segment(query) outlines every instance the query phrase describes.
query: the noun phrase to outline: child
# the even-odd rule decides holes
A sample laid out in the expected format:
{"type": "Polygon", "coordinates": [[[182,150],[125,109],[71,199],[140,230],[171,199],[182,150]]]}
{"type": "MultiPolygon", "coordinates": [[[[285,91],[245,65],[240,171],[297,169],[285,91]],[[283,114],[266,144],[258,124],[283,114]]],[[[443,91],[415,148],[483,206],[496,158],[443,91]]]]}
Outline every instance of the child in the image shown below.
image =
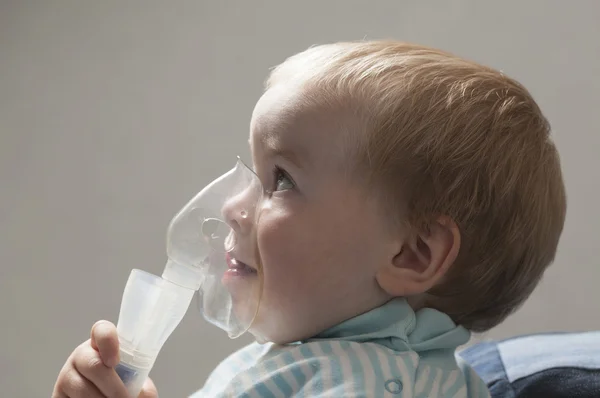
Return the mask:
{"type": "MultiPolygon", "coordinates": [[[[438,50],[398,42],[378,41],[319,45],[290,58],[272,72],[252,116],[250,142],[255,170],[264,187],[266,196],[257,222],[230,207],[228,217],[240,243],[235,260],[263,272],[245,274],[243,284],[264,283],[260,309],[250,331],[260,342],[240,350],[218,366],[195,397],[488,397],[487,388],[474,372],[454,356],[457,347],[467,342],[471,331],[481,332],[496,326],[525,301],[554,257],[565,218],[566,200],[557,151],[549,136],[549,125],[527,90],[502,73],[438,50]],[[256,246],[261,261],[250,255],[256,246]]],[[[53,397],[122,397],[124,389],[112,367],[118,362],[118,343],[114,326],[104,321],[92,328],[92,338],[75,350],[61,371],[53,397]]],[[[157,395],[149,380],[145,397],[157,395]]]]}

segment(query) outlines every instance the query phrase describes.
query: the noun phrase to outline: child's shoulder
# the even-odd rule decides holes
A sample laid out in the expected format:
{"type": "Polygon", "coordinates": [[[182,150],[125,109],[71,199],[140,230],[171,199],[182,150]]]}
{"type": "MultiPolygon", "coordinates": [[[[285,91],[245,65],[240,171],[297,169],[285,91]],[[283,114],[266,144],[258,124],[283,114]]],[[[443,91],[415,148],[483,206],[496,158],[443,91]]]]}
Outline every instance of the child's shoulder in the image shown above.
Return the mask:
{"type": "Polygon", "coordinates": [[[195,397],[235,396],[253,393],[258,396],[281,396],[292,397],[298,395],[325,397],[353,397],[376,396],[417,397],[425,393],[429,396],[450,397],[465,392],[464,376],[460,368],[445,369],[430,363],[424,363],[416,352],[412,351],[399,352],[376,343],[368,342],[356,342],[332,339],[328,339],[288,345],[264,344],[253,343],[237,351],[224,360],[210,376],[204,388],[195,397]]]}

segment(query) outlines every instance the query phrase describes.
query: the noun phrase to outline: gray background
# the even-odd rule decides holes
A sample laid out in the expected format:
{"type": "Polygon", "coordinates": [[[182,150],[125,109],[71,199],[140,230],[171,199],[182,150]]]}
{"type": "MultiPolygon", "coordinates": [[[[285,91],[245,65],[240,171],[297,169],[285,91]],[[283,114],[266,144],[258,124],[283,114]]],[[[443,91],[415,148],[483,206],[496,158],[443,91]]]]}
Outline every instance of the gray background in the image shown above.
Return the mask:
{"type": "MultiPolygon", "coordinates": [[[[170,218],[187,200],[213,178],[232,166],[237,153],[248,159],[246,140],[249,118],[269,68],[310,45],[344,39],[395,38],[441,47],[500,69],[525,83],[550,118],[562,157],[569,198],[568,218],[556,263],[550,270],[533,296],[517,314],[482,339],[551,330],[587,330],[600,328],[597,251],[598,245],[600,186],[598,182],[600,137],[600,1],[456,1],[423,2],[391,1],[198,1],[194,2],[38,1],[1,1],[0,6],[0,245],[0,384],[2,397],[48,397],[59,370],[72,349],[87,337],[94,320],[105,318],[116,322],[123,286],[133,266],[160,274],[165,260],[165,231],[170,218]]],[[[179,397],[198,389],[218,360],[248,340],[231,341],[191,311],[163,348],[152,374],[162,396],[179,397]]]]}

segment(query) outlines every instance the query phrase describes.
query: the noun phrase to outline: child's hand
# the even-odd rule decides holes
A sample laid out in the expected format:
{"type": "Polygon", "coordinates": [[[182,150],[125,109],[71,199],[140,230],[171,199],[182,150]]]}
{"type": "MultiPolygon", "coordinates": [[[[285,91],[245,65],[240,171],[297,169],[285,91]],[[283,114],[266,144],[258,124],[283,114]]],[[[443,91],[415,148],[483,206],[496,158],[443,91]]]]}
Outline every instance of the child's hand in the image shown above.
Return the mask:
{"type": "MultiPolygon", "coordinates": [[[[118,398],[130,398],[124,385],[113,368],[119,363],[119,345],[116,327],[108,321],[99,321],[92,327],[91,338],[76,348],[67,360],[58,377],[53,391],[52,398],[101,398],[105,397],[118,398]]],[[[157,398],[158,394],[153,382],[148,377],[139,398],[157,398]]]]}

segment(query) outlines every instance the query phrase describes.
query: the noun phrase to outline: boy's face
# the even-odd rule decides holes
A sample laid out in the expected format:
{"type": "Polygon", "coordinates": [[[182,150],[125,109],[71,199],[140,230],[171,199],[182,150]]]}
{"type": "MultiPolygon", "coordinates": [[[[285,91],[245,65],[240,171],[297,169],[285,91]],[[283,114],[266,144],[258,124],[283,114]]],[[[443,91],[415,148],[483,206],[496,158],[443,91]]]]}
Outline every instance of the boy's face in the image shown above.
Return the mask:
{"type": "MultiPolygon", "coordinates": [[[[306,105],[302,90],[286,85],[279,85],[268,90],[256,104],[251,123],[250,142],[255,171],[267,193],[256,209],[258,217],[251,217],[234,207],[227,210],[239,242],[231,255],[238,261],[255,268],[262,262],[263,276],[262,296],[258,315],[250,331],[258,338],[281,343],[307,338],[344,320],[382,304],[389,298],[379,287],[374,275],[380,266],[389,261],[389,237],[373,197],[346,172],[352,160],[345,158],[345,148],[353,142],[352,135],[357,133],[340,127],[340,115],[334,115],[326,110],[306,105]]],[[[239,306],[249,299],[247,295],[260,285],[258,273],[245,273],[237,278],[232,289],[235,306],[239,306]]]]}

